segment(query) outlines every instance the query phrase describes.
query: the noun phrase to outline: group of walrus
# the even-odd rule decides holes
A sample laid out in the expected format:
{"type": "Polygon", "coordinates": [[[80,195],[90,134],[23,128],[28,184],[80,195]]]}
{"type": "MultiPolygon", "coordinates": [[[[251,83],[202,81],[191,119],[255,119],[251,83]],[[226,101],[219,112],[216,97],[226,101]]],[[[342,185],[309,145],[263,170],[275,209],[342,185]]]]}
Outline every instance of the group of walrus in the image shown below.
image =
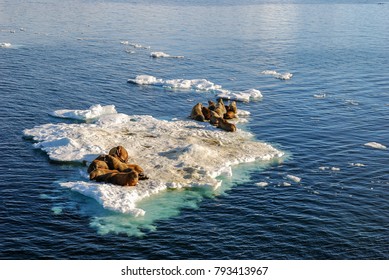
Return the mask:
{"type": "Polygon", "coordinates": [[[225,105],[221,97],[216,103],[210,100],[208,102],[208,107],[203,106],[202,103],[197,103],[192,109],[190,117],[195,120],[203,122],[208,121],[213,125],[226,131],[235,132],[236,128],[235,124],[229,123],[226,119],[234,119],[237,114],[237,109],[236,102],[232,101],[229,105],[225,105]]]}
{"type": "Polygon", "coordinates": [[[92,161],[88,168],[89,178],[98,182],[102,182],[109,183],[122,186],[136,186],[139,180],[145,180],[149,178],[144,174],[144,170],[137,164],[132,164],[128,163],[128,153],[126,149],[122,146],[118,146],[113,148],[109,151],[108,155],[99,155],[96,159],[92,161]]]}

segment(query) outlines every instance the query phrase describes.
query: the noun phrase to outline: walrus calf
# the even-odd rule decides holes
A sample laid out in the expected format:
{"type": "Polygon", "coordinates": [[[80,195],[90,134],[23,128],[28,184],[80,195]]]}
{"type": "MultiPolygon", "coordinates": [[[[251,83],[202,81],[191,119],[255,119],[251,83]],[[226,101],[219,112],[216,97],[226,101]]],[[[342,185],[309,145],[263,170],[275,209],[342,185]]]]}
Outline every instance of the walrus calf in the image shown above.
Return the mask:
{"type": "Polygon", "coordinates": [[[218,123],[217,127],[222,129],[226,131],[233,132],[237,131],[236,130],[236,128],[235,124],[234,124],[228,122],[222,118],[218,118],[218,123]]]}
{"type": "Polygon", "coordinates": [[[128,162],[128,153],[126,149],[122,146],[119,145],[119,146],[113,148],[109,151],[109,155],[113,156],[119,159],[121,162],[126,163],[128,162]]]}
{"type": "Polygon", "coordinates": [[[130,172],[123,172],[115,173],[110,176],[107,176],[107,178],[105,178],[105,182],[117,185],[124,186],[136,186],[138,182],[139,178],[138,174],[136,171],[132,171],[130,172]]]}
{"type": "Polygon", "coordinates": [[[203,122],[205,121],[205,118],[202,112],[202,105],[201,103],[197,103],[192,109],[192,111],[190,117],[195,120],[203,122]]]}

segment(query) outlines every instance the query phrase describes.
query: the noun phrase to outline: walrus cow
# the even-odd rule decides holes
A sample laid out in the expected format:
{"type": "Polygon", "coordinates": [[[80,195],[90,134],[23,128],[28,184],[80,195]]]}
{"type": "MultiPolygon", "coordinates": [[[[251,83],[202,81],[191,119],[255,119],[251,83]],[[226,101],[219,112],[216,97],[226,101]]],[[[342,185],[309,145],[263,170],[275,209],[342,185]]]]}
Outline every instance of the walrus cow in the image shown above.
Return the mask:
{"type": "Polygon", "coordinates": [[[227,114],[227,111],[222,98],[221,97],[218,101],[217,107],[216,106],[215,112],[218,107],[219,109],[220,107],[221,113],[220,115],[223,116],[226,112],[227,114]]]}
{"type": "Polygon", "coordinates": [[[195,120],[203,122],[205,121],[205,118],[202,112],[202,105],[201,103],[197,103],[192,109],[192,111],[190,117],[195,120]]]}
{"type": "Polygon", "coordinates": [[[126,149],[122,146],[119,145],[119,146],[113,148],[109,151],[109,155],[113,156],[119,159],[121,162],[126,163],[128,162],[128,153],[126,149]]]}
{"type": "Polygon", "coordinates": [[[213,101],[209,100],[208,103],[208,109],[212,111],[214,111],[216,109],[216,105],[213,101]]]}
{"type": "Polygon", "coordinates": [[[110,176],[107,176],[107,178],[105,180],[106,183],[109,183],[122,186],[136,186],[138,182],[139,178],[138,174],[136,171],[132,171],[130,172],[125,172],[115,173],[110,176]]]}

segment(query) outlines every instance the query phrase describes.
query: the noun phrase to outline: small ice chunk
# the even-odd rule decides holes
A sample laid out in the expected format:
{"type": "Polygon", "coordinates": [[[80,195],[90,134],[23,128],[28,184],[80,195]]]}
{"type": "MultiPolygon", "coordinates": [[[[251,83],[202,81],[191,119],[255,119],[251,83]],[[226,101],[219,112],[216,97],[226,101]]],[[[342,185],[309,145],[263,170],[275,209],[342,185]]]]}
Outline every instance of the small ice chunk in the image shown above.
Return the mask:
{"type": "Polygon", "coordinates": [[[266,71],[262,71],[261,74],[268,75],[270,75],[278,79],[284,80],[288,80],[292,78],[293,74],[288,72],[284,73],[279,73],[273,70],[264,70],[266,71]]]}
{"type": "Polygon", "coordinates": [[[264,187],[268,186],[268,182],[259,182],[254,184],[259,187],[264,187]]]}
{"type": "Polygon", "coordinates": [[[299,183],[301,180],[301,178],[293,175],[287,175],[286,177],[291,180],[297,183],[299,183]]]}
{"type": "Polygon", "coordinates": [[[185,58],[182,56],[173,56],[163,52],[151,52],[150,55],[151,57],[156,58],[185,58]]]}
{"type": "Polygon", "coordinates": [[[0,48],[11,48],[12,46],[12,44],[10,43],[0,43],[0,48]]]}
{"type": "Polygon", "coordinates": [[[384,145],[376,142],[369,142],[365,144],[364,145],[366,146],[377,149],[384,149],[388,148],[384,145]]]}

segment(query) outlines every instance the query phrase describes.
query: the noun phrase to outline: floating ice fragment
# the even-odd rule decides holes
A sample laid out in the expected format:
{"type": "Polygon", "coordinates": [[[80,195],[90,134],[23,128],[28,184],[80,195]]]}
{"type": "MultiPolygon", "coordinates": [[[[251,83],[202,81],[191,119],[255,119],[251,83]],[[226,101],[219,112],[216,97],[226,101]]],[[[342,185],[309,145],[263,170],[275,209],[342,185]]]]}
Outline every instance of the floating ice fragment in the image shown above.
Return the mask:
{"type": "Polygon", "coordinates": [[[287,175],[286,177],[291,180],[297,183],[299,183],[301,180],[302,179],[298,177],[293,175],[287,175]]]}
{"type": "Polygon", "coordinates": [[[184,56],[174,56],[167,54],[163,52],[151,52],[150,55],[151,57],[156,58],[184,58],[184,56]]]}
{"type": "Polygon", "coordinates": [[[221,85],[214,84],[214,83],[205,79],[174,79],[166,80],[162,79],[149,75],[139,75],[132,79],[128,79],[128,82],[131,83],[141,85],[149,85],[160,86],[166,88],[181,90],[189,90],[200,91],[213,92],[220,98],[239,101],[246,102],[253,100],[257,100],[263,97],[260,91],[255,89],[251,89],[239,92],[233,92],[228,90],[222,89],[221,85]]]}
{"type": "Polygon", "coordinates": [[[279,73],[273,70],[264,70],[266,71],[262,71],[261,74],[267,75],[271,75],[276,78],[279,79],[283,80],[287,80],[291,79],[293,75],[292,73],[288,73],[288,72],[281,74],[283,73],[279,73]]]}
{"type": "Polygon", "coordinates": [[[254,184],[259,187],[264,187],[268,186],[268,183],[266,182],[259,182],[254,184]]]}
{"type": "Polygon", "coordinates": [[[116,114],[117,112],[114,105],[101,106],[100,104],[96,104],[98,105],[93,105],[87,110],[57,110],[51,113],[50,114],[50,115],[61,118],[65,118],[81,120],[85,120],[94,119],[107,114],[116,114]]]}
{"type": "Polygon", "coordinates": [[[12,44],[10,43],[0,43],[0,48],[11,48],[12,46],[12,44]]]}
{"type": "Polygon", "coordinates": [[[388,148],[384,145],[376,142],[367,142],[369,143],[365,143],[364,145],[372,148],[379,149],[384,149],[388,148]]]}
{"type": "Polygon", "coordinates": [[[365,164],[361,163],[350,163],[351,166],[359,167],[363,167],[366,166],[365,164]]]}

